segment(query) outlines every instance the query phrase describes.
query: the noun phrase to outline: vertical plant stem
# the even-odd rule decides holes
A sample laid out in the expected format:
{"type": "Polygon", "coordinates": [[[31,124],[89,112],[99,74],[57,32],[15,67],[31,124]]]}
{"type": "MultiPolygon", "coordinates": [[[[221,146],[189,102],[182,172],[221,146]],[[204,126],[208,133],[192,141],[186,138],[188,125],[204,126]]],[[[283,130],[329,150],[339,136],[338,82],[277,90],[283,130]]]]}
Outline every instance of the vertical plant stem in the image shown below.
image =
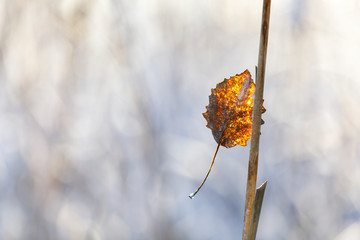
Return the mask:
{"type": "Polygon", "coordinates": [[[258,61],[258,69],[256,79],[256,85],[254,105],[253,114],[253,121],[251,141],[250,150],[247,183],[245,205],[243,228],[243,232],[242,239],[247,240],[249,232],[250,224],[254,201],[256,188],[257,173],[258,165],[259,146],[260,132],[261,120],[263,97],[264,82],[267,50],[268,35],[270,16],[270,10],[271,0],[264,0],[263,5],[261,31],[258,61]]]}

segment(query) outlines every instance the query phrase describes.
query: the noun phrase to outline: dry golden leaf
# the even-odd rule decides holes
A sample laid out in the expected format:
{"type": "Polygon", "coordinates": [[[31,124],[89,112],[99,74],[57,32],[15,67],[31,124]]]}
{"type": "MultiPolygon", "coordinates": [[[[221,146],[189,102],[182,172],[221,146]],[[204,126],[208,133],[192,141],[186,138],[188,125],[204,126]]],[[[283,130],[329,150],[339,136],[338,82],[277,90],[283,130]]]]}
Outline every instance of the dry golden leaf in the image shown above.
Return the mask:
{"type": "MultiPolygon", "coordinates": [[[[252,118],[253,105],[254,99],[255,85],[249,71],[245,70],[242,74],[231,77],[216,85],[216,88],[211,90],[211,94],[209,97],[209,105],[206,107],[207,111],[203,115],[207,121],[207,127],[211,129],[215,140],[219,144],[227,148],[238,145],[247,146],[247,141],[251,138],[252,118]]],[[[263,106],[263,112],[266,110],[263,106]]]]}
{"type": "MultiPolygon", "coordinates": [[[[207,111],[203,115],[207,121],[207,127],[211,129],[215,140],[218,144],[217,148],[212,161],[209,171],[201,184],[197,190],[188,197],[193,198],[205,182],[212,168],[220,145],[229,148],[238,145],[246,146],[251,136],[252,122],[252,116],[254,100],[255,85],[249,71],[245,70],[242,74],[238,74],[217,84],[216,88],[211,90],[211,94],[209,97],[209,105],[206,107],[207,111]]],[[[264,107],[262,107],[262,113],[266,111],[264,107]]]]}

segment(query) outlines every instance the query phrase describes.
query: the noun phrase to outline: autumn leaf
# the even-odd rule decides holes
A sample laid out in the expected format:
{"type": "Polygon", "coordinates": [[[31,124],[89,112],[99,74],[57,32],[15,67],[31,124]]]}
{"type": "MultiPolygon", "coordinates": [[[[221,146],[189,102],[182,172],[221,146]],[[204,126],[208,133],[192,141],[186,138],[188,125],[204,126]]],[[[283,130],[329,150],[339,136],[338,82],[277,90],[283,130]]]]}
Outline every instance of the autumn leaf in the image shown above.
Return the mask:
{"type": "Polygon", "coordinates": [[[209,97],[209,105],[206,107],[207,111],[203,115],[207,121],[207,127],[211,129],[215,140],[219,144],[227,148],[238,145],[246,146],[251,136],[252,118],[253,104],[254,100],[253,98],[255,90],[255,85],[249,71],[245,70],[242,74],[231,77],[216,85],[216,88],[211,90],[211,94],[209,97]]]}
{"type": "MultiPolygon", "coordinates": [[[[248,141],[251,137],[252,119],[253,106],[254,102],[255,85],[249,71],[246,70],[242,73],[236,75],[217,84],[216,88],[211,90],[211,94],[209,97],[209,105],[206,107],[207,111],[203,115],[207,122],[207,127],[211,129],[214,138],[218,145],[209,170],[204,180],[197,190],[188,197],[193,198],[200,189],[206,180],[212,168],[220,145],[229,148],[237,145],[246,146],[248,141]]],[[[265,108],[262,106],[262,112],[265,113],[265,108]]]]}

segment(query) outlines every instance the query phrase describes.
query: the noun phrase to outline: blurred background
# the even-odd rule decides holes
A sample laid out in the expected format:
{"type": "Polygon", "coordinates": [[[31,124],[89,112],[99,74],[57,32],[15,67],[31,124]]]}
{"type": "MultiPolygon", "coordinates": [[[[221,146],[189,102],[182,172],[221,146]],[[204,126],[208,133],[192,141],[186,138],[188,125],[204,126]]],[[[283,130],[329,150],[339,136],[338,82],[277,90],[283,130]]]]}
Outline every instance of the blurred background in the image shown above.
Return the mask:
{"type": "MultiPolygon", "coordinates": [[[[204,187],[192,201],[187,196],[199,186],[207,171],[216,148],[216,143],[201,114],[205,109],[211,89],[220,81],[248,69],[254,76],[254,67],[257,63],[262,1],[121,0],[8,1],[0,0],[0,239],[68,240],[89,239],[159,240],[182,239],[241,239],[249,147],[220,148],[213,171],[204,187]]],[[[260,145],[258,185],[268,180],[258,231],[258,239],[360,239],[360,66],[360,0],[336,1],[277,0],[272,3],[264,99],[265,112],[260,145]]]]}

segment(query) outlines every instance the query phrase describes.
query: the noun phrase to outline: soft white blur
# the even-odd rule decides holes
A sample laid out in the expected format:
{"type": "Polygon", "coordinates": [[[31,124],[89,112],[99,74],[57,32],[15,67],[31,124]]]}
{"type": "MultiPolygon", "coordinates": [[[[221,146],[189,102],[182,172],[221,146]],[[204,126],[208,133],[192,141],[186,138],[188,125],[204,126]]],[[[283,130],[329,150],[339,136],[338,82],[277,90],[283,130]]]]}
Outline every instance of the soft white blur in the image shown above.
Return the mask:
{"type": "MultiPolygon", "coordinates": [[[[257,61],[262,1],[209,0],[119,0],[67,0],[61,1],[39,0],[0,0],[0,239],[68,240],[89,239],[159,240],[182,239],[241,239],[249,147],[221,148],[209,179],[195,199],[190,200],[187,195],[197,188],[209,167],[216,144],[201,114],[208,103],[208,96],[217,83],[248,68],[253,74],[257,61]]],[[[258,230],[258,239],[333,239],[339,240],[360,239],[360,26],[360,0],[337,1],[273,0],[272,4],[264,99],[267,110],[261,136],[258,183],[269,180],[258,230]]]]}

